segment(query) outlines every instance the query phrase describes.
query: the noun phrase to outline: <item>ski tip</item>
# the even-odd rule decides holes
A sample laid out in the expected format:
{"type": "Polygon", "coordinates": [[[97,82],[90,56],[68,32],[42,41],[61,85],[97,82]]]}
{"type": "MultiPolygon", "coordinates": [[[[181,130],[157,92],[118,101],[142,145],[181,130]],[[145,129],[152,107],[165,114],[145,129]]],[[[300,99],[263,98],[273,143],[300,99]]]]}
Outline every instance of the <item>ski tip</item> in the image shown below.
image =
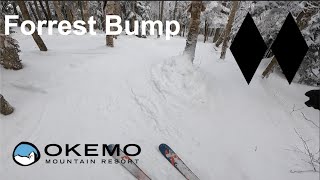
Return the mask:
{"type": "Polygon", "coordinates": [[[159,146],[159,149],[164,149],[162,148],[167,147],[167,144],[163,143],[162,142],[159,146]]]}
{"type": "Polygon", "coordinates": [[[114,144],[110,144],[107,146],[109,150],[112,150],[114,146],[114,144]]]}

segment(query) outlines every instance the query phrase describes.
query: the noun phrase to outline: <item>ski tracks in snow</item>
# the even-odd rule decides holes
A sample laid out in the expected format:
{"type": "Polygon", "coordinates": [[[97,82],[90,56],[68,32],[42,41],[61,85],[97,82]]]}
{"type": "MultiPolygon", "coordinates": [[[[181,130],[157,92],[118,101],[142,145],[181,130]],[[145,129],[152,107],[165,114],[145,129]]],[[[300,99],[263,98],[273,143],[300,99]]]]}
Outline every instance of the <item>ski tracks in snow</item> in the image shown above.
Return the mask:
{"type": "Polygon", "coordinates": [[[141,111],[145,113],[150,119],[152,119],[155,124],[153,124],[157,127],[159,127],[160,123],[159,125],[158,117],[157,117],[159,112],[158,108],[155,103],[154,103],[147,97],[138,95],[134,92],[132,88],[131,89],[132,96],[136,104],[140,107],[141,111]]]}
{"type": "Polygon", "coordinates": [[[139,94],[136,92],[131,88],[131,96],[133,100],[143,114],[144,114],[146,123],[147,124],[151,125],[153,129],[157,132],[157,135],[161,136],[166,139],[169,135],[170,138],[175,137],[179,137],[180,135],[179,130],[174,126],[170,123],[170,119],[167,118],[163,107],[164,106],[163,101],[162,99],[158,97],[154,94],[146,93],[149,95],[143,95],[139,94]]]}

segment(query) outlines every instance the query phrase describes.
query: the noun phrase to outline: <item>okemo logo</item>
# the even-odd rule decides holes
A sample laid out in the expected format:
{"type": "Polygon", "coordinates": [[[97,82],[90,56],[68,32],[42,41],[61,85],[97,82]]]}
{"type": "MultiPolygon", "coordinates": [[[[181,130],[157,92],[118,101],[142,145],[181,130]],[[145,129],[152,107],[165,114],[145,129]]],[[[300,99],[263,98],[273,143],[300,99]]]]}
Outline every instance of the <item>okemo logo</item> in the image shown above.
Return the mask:
{"type": "MultiPolygon", "coordinates": [[[[124,156],[128,157],[129,156],[138,156],[141,152],[141,147],[136,144],[128,144],[124,145],[122,151],[120,144],[72,144],[74,145],[66,144],[62,145],[56,144],[49,144],[44,147],[43,152],[46,156],[44,160],[46,164],[95,164],[99,162],[102,164],[110,164],[114,161],[115,164],[122,163],[137,163],[138,159],[129,159],[125,162],[123,162],[127,160],[121,159],[120,161],[116,158],[105,159],[103,158],[99,160],[91,158],[100,156],[102,157],[109,156],[118,157],[122,158],[124,156]]],[[[20,142],[14,149],[12,156],[15,163],[22,166],[29,166],[36,163],[40,160],[40,152],[38,148],[33,144],[29,142],[20,142]]]]}
{"type": "Polygon", "coordinates": [[[27,142],[20,142],[15,148],[13,152],[13,160],[19,165],[24,166],[28,166],[33,164],[37,162],[40,158],[40,153],[38,149],[34,144],[27,142]]]}
{"type": "Polygon", "coordinates": [[[264,57],[267,51],[271,49],[287,80],[290,85],[296,73],[308,50],[308,47],[291,13],[288,14],[276,38],[272,44],[270,48],[268,48],[264,41],[251,16],[248,12],[243,22],[230,47],[230,49],[248,84],[249,84],[257,69],[261,61],[264,57]]]}

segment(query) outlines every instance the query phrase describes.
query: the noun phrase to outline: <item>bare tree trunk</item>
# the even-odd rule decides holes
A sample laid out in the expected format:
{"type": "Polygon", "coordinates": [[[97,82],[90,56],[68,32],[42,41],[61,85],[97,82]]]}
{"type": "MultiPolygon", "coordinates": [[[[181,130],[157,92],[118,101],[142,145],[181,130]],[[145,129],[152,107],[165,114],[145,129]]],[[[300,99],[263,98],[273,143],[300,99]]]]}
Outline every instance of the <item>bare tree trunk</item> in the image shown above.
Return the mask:
{"type": "MultiPolygon", "coordinates": [[[[41,51],[47,51],[47,48],[42,39],[38,34],[37,30],[35,28],[35,31],[32,35],[32,36],[34,40],[38,46],[40,50],[41,51]]],[[[17,1],[18,4],[22,13],[23,19],[26,20],[31,20],[30,16],[25,3],[23,2],[25,1],[17,1]]],[[[29,30],[31,29],[30,25],[28,25],[26,26],[30,29],[29,30]]]]}
{"type": "Polygon", "coordinates": [[[193,62],[195,56],[195,52],[196,48],[197,40],[199,32],[200,18],[201,12],[205,10],[205,6],[203,5],[202,1],[192,1],[189,9],[188,10],[191,14],[191,18],[189,27],[189,31],[187,37],[185,49],[183,53],[183,54],[188,56],[189,59],[193,62]]]}
{"type": "Polygon", "coordinates": [[[184,25],[183,28],[183,37],[185,37],[186,25],[184,25]]]}
{"type": "Polygon", "coordinates": [[[205,35],[206,39],[207,42],[210,35],[210,31],[208,21],[207,24],[205,31],[205,32],[206,37],[205,35]]]}
{"type": "MultiPolygon", "coordinates": [[[[174,9],[173,14],[173,20],[176,20],[176,16],[177,8],[178,1],[175,1],[174,9]]],[[[175,25],[171,25],[170,29],[171,29],[172,32],[176,30],[176,26],[175,25]]]]}
{"type": "Polygon", "coordinates": [[[173,20],[176,20],[176,16],[177,8],[178,1],[175,1],[174,9],[173,14],[173,20]]]}
{"type": "MultiPolygon", "coordinates": [[[[159,18],[160,21],[163,22],[163,13],[164,5],[164,1],[161,1],[161,6],[159,18]]],[[[160,38],[160,31],[159,33],[160,28],[158,25],[158,33],[157,38],[160,38]]]]}
{"type": "Polygon", "coordinates": [[[38,16],[39,20],[43,20],[41,13],[39,9],[38,4],[36,0],[32,1],[34,2],[34,5],[38,16]]]}
{"type": "Polygon", "coordinates": [[[101,22],[102,22],[102,28],[105,33],[105,22],[106,24],[105,20],[106,10],[106,5],[107,1],[105,0],[104,0],[102,6],[102,10],[103,14],[101,22]]]}
{"type": "Polygon", "coordinates": [[[59,1],[59,2],[61,9],[61,10],[63,17],[64,20],[69,20],[67,19],[66,10],[66,4],[65,6],[66,1],[59,1]]]}
{"type": "Polygon", "coordinates": [[[15,2],[13,0],[12,2],[14,13],[14,14],[19,15],[19,18],[17,20],[18,26],[21,26],[21,22],[22,23],[20,19],[20,16],[17,10],[16,6],[17,6],[15,2]]]}
{"type": "Polygon", "coordinates": [[[181,30],[182,26],[181,19],[181,13],[179,9],[178,13],[177,20],[180,25],[180,27],[179,34],[177,35],[182,36],[182,31],[181,30]]]}
{"type": "MultiPolygon", "coordinates": [[[[83,7],[83,17],[85,22],[87,22],[88,21],[89,17],[89,6],[88,1],[82,1],[83,7]]],[[[88,32],[89,28],[89,27],[88,23],[86,23],[85,26],[88,32]]]]}
{"type": "Polygon", "coordinates": [[[228,47],[228,43],[230,38],[230,34],[235,17],[236,12],[239,6],[239,2],[237,1],[233,1],[232,3],[232,7],[228,20],[228,22],[225,29],[224,39],[223,43],[222,48],[220,59],[225,59],[226,51],[228,47]]]}
{"type": "Polygon", "coordinates": [[[1,93],[0,96],[0,113],[4,115],[8,115],[12,113],[13,113],[14,109],[5,99],[1,93]]]}
{"type": "Polygon", "coordinates": [[[51,9],[50,11],[49,2],[48,0],[45,0],[46,7],[47,11],[48,19],[51,20],[52,20],[51,9]]]}
{"type": "Polygon", "coordinates": [[[267,77],[269,75],[273,68],[277,63],[276,57],[274,55],[271,61],[263,72],[262,74],[262,78],[267,77]]]}
{"type": "MultiPolygon", "coordinates": [[[[212,36],[212,31],[213,31],[211,27],[210,29],[208,25],[208,38],[212,36]]],[[[207,40],[208,40],[208,39],[207,38],[207,40]]]]}
{"type": "Polygon", "coordinates": [[[74,18],[71,8],[67,6],[66,9],[67,18],[70,23],[73,23],[75,21],[74,18]]]}
{"type": "Polygon", "coordinates": [[[58,19],[59,23],[60,22],[65,19],[64,18],[64,17],[61,10],[61,7],[58,1],[53,1],[54,6],[58,19]]]}
{"type": "MultiPolygon", "coordinates": [[[[115,10],[116,2],[114,1],[107,1],[106,8],[105,7],[106,15],[111,15],[115,14],[115,10]]],[[[114,42],[113,35],[106,35],[106,46],[110,47],[114,47],[114,42]]]]}
{"type": "Polygon", "coordinates": [[[204,44],[207,40],[208,36],[208,22],[206,17],[205,21],[204,34],[204,44]]]}
{"type": "Polygon", "coordinates": [[[214,43],[218,40],[220,33],[221,28],[216,28],[214,33],[213,42],[214,43]]]}
{"type": "MultiPolygon", "coordinates": [[[[31,10],[33,16],[36,22],[38,22],[38,20],[39,20],[35,11],[31,3],[32,2],[28,2],[28,4],[31,10]]],[[[18,4],[19,4],[19,3],[18,2],[18,4]]],[[[20,5],[19,6],[20,8],[20,5]]],[[[31,18],[30,19],[31,21],[31,18]]]]}
{"type": "MultiPolygon", "coordinates": [[[[121,18],[121,5],[119,1],[115,1],[114,4],[114,14],[120,16],[121,18]]],[[[117,39],[117,36],[119,35],[117,35],[112,36],[116,39],[117,39]]]]}
{"type": "Polygon", "coordinates": [[[67,18],[70,23],[72,23],[76,20],[75,17],[75,16],[72,9],[74,9],[73,3],[75,2],[70,1],[68,3],[67,1],[65,6],[67,18]]]}
{"type": "Polygon", "coordinates": [[[225,30],[223,30],[215,44],[217,48],[218,47],[219,47],[223,41],[225,32],[225,30]]]}
{"type": "Polygon", "coordinates": [[[131,4],[131,11],[132,11],[134,15],[131,17],[130,22],[130,31],[133,32],[135,28],[135,23],[134,22],[136,19],[136,4],[137,2],[136,1],[132,1],[131,4]]]}
{"type": "Polygon", "coordinates": [[[50,20],[47,13],[42,1],[43,0],[39,0],[40,5],[43,12],[45,16],[47,21],[49,21],[50,20]]]}
{"type": "Polygon", "coordinates": [[[73,1],[71,4],[71,11],[73,15],[73,19],[74,21],[78,20],[77,16],[77,12],[80,7],[79,8],[79,3],[77,1],[73,1]]]}
{"type": "Polygon", "coordinates": [[[183,33],[183,31],[184,25],[181,25],[179,35],[180,33],[180,37],[182,37],[183,33]]]}
{"type": "MultiPolygon", "coordinates": [[[[78,2],[80,9],[82,20],[84,20],[84,16],[83,7],[83,1],[78,1],[78,2]]],[[[107,1],[106,0],[106,2],[107,2],[107,1]]]]}
{"type": "MultiPolygon", "coordinates": [[[[158,6],[159,8],[158,11],[159,9],[158,13],[159,11],[158,20],[162,21],[160,20],[161,14],[161,2],[160,0],[158,6]]],[[[157,24],[157,38],[161,37],[159,35],[159,27],[157,24]]]]}
{"type": "Polygon", "coordinates": [[[209,36],[209,37],[213,37],[214,36],[215,28],[209,28],[209,33],[210,31],[209,36]]]}

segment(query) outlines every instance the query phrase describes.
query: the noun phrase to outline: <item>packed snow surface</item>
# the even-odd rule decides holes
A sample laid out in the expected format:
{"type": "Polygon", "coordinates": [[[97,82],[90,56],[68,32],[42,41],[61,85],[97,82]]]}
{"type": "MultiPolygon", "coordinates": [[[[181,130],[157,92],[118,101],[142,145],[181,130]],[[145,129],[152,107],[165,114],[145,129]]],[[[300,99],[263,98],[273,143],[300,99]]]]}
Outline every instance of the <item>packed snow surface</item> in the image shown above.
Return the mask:
{"type": "MultiPolygon", "coordinates": [[[[105,47],[105,34],[79,36],[73,35],[63,36],[56,33],[52,36],[42,35],[49,50],[45,52],[40,52],[31,36],[24,36],[19,32],[13,35],[19,42],[22,50],[20,57],[24,65],[24,69],[17,71],[4,70],[1,66],[1,92],[15,108],[14,114],[7,116],[0,116],[0,179],[13,180],[42,180],[73,179],[77,180],[100,179],[127,180],[135,178],[118,164],[46,164],[43,149],[48,144],[120,144],[137,143],[142,149],[138,164],[152,179],[165,180],[183,180],[183,176],[171,166],[158,150],[159,143],[167,143],[201,180],[319,180],[319,174],[311,172],[293,173],[289,171],[308,171],[313,169],[307,162],[308,157],[301,153],[297,152],[297,148],[304,150],[303,145],[295,130],[306,139],[312,152],[317,153],[319,146],[319,130],[315,125],[319,125],[319,111],[305,106],[304,102],[309,99],[303,93],[315,88],[293,83],[290,86],[282,75],[272,74],[266,79],[261,79],[261,73],[269,61],[263,60],[249,86],[229,50],[225,60],[219,60],[219,49],[215,50],[212,43],[198,42],[195,61],[193,65],[182,56],[186,40],[181,37],[174,37],[168,41],[163,38],[150,37],[146,39],[122,35],[116,39],[114,48],[105,47]],[[18,166],[12,159],[12,152],[15,146],[23,140],[35,144],[42,153],[42,159],[31,166],[26,167],[18,166]]],[[[63,153],[59,158],[68,160],[63,153]]],[[[112,157],[95,157],[108,159],[112,157]]]]}

